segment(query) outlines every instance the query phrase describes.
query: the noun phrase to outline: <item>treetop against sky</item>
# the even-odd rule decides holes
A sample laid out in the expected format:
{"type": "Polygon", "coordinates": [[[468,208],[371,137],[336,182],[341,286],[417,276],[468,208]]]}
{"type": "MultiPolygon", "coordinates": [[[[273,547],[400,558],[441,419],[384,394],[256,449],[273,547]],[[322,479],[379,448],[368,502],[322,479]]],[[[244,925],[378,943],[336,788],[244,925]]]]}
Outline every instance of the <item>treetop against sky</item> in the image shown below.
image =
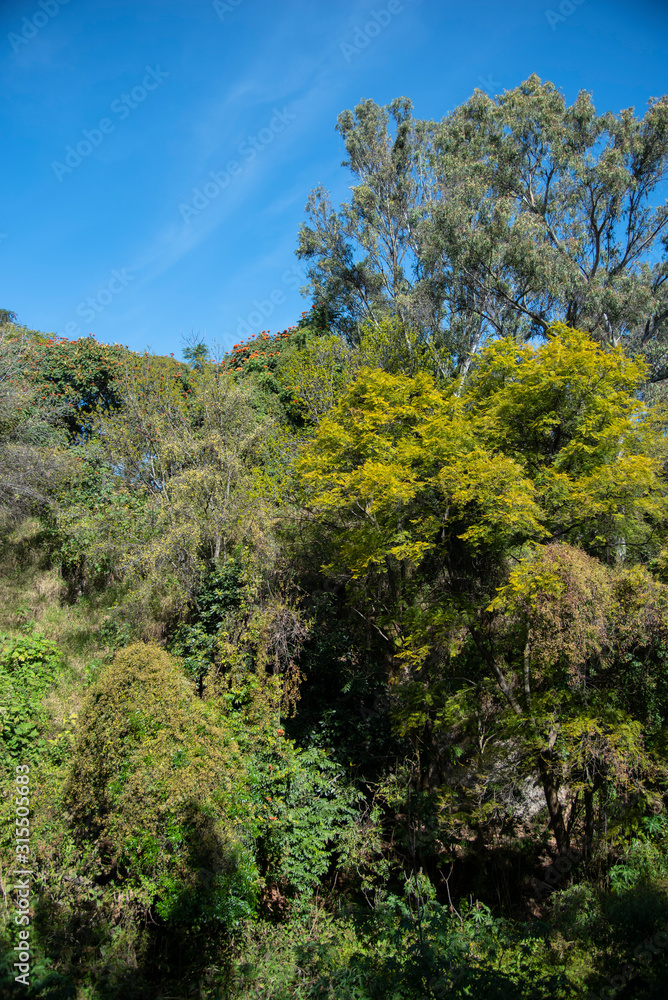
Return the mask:
{"type": "Polygon", "coordinates": [[[412,100],[416,118],[438,120],[471,97],[476,88],[493,96],[515,88],[533,73],[556,84],[571,105],[581,90],[590,91],[598,113],[632,107],[643,116],[649,99],[664,92],[668,12],[661,0],[640,0],[633,4],[597,0],[513,0],[500,6],[490,0],[446,4],[433,0],[385,0],[312,6],[290,0],[278,6],[263,0],[143,0],[111,3],[106,0],[6,0],[0,12],[0,77],[3,89],[4,199],[0,216],[1,302],[27,326],[73,337],[92,333],[100,340],[168,353],[181,350],[182,336],[192,331],[227,348],[250,332],[288,327],[307,305],[298,290],[306,283],[305,269],[293,256],[308,194],[322,184],[336,206],[348,198],[351,175],[340,167],[345,148],[335,130],[336,116],[367,98],[383,105],[404,94],[412,100]]]}

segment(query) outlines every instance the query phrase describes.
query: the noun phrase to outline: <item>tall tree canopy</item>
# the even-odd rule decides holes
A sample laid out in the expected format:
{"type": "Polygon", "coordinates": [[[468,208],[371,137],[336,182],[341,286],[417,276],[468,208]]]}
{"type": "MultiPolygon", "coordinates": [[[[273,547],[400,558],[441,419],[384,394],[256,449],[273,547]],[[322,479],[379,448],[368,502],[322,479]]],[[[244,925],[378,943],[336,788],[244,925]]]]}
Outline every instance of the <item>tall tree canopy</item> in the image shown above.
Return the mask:
{"type": "Polygon", "coordinates": [[[625,338],[650,351],[656,377],[663,375],[663,342],[668,324],[667,261],[658,259],[668,233],[668,208],[660,203],[660,191],[668,169],[668,98],[651,99],[644,117],[638,118],[631,109],[599,115],[586,91],[569,107],[556,87],[535,77],[493,100],[480,90],[440,122],[415,120],[408,99],[401,98],[382,108],[369,99],[339,116],[337,127],[345,142],[349,166],[357,180],[350,203],[335,211],[322,187],[312,192],[307,207],[308,222],[300,229],[298,255],[310,263],[309,277],[315,298],[331,304],[334,326],[355,342],[362,322],[391,313],[415,327],[442,352],[444,366],[465,369],[471,356],[490,336],[530,337],[562,319],[613,345],[625,338]]]}
{"type": "MultiPolygon", "coordinates": [[[[663,438],[636,392],[645,372],[642,362],[628,360],[620,349],[602,349],[583,332],[560,326],[549,330],[547,342],[538,348],[507,338],[490,343],[479,355],[468,379],[441,390],[425,372],[413,377],[364,368],[320,424],[299,466],[314,514],[333,536],[333,561],[325,569],[349,574],[351,598],[384,635],[394,679],[407,683],[409,715],[426,720],[444,674],[467,672],[467,658],[457,659],[467,639],[478,650],[475,659],[515,717],[531,721],[528,754],[538,768],[559,850],[568,849],[567,827],[559,800],[555,742],[560,732],[576,731],[575,742],[582,741],[582,726],[595,729],[608,764],[591,764],[590,772],[611,774],[627,752],[643,758],[636,731],[619,716],[608,718],[609,699],[597,703],[583,681],[614,628],[605,563],[614,563],[621,542],[646,546],[653,531],[661,535],[667,509],[662,469],[663,438]],[[504,624],[504,613],[511,605],[517,611],[511,625],[504,624]],[[565,639],[580,635],[575,655],[565,639]],[[536,593],[549,626],[536,614],[536,593]],[[553,695],[558,688],[564,703],[556,710],[553,695]],[[558,556],[551,555],[548,543],[559,545],[558,556]]],[[[564,761],[572,751],[564,745],[564,761]]]]}

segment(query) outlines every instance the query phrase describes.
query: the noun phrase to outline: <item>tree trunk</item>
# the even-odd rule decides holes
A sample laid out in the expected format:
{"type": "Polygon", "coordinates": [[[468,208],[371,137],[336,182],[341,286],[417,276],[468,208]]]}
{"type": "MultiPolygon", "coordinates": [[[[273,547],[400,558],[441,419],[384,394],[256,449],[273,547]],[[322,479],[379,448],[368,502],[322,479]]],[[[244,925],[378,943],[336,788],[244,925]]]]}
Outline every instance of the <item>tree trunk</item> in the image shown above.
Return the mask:
{"type": "Polygon", "coordinates": [[[562,807],[559,802],[556,784],[552,770],[550,766],[551,748],[546,751],[541,751],[538,756],[538,766],[550,818],[550,824],[555,837],[559,854],[563,855],[570,849],[570,837],[564,819],[562,807]]]}
{"type": "MultiPolygon", "coordinates": [[[[570,848],[570,836],[565,822],[562,808],[558,798],[557,788],[551,764],[553,748],[558,734],[556,729],[550,733],[547,746],[537,752],[537,762],[550,819],[550,824],[555,837],[559,854],[564,855],[570,848]]],[[[530,718],[520,705],[517,700],[503,670],[503,659],[496,659],[487,648],[482,635],[476,629],[469,627],[472,637],[494,674],[500,689],[503,693],[512,709],[519,718],[524,718],[529,725],[530,718]]],[[[530,665],[530,648],[528,643],[524,650],[525,696],[530,701],[529,669],[530,665]]]]}
{"type": "Polygon", "coordinates": [[[594,790],[588,789],[584,792],[585,812],[585,832],[584,855],[585,859],[589,859],[592,853],[594,830],[594,809],[593,804],[594,790]]]}

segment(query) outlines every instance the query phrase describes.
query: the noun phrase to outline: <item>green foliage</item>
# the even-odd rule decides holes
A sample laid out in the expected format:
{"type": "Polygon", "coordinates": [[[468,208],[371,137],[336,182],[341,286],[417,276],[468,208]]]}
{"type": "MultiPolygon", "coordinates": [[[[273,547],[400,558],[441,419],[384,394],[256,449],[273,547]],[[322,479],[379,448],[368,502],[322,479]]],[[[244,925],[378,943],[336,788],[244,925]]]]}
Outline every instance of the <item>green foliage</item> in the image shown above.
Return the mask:
{"type": "Polygon", "coordinates": [[[186,362],[190,364],[195,368],[199,370],[208,359],[210,355],[210,351],[207,345],[202,342],[196,342],[191,345],[186,346],[183,351],[183,356],[186,362]]]}
{"type": "Polygon", "coordinates": [[[301,349],[295,351],[287,357],[280,369],[280,379],[291,393],[290,403],[314,424],[334,406],[347,380],[357,367],[357,360],[342,339],[332,334],[306,341],[301,349]]]}
{"type": "Polygon", "coordinates": [[[36,763],[47,749],[45,735],[49,716],[43,706],[43,698],[57,680],[64,667],[64,656],[54,643],[37,635],[18,637],[0,634],[0,710],[2,714],[2,742],[0,746],[0,762],[3,768],[10,769],[16,764],[36,763]]]}
{"type": "Polygon", "coordinates": [[[50,510],[45,518],[48,528],[47,535],[54,560],[58,562],[63,576],[68,583],[70,597],[93,591],[100,586],[111,582],[118,567],[116,538],[128,536],[145,513],[146,497],[135,491],[117,489],[116,478],[106,463],[98,442],[90,441],[70,453],[68,473],[63,477],[58,494],[59,503],[50,510]],[[108,516],[104,520],[100,515],[104,511],[108,516]]]}
{"type": "MultiPolygon", "coordinates": [[[[493,100],[479,92],[439,123],[415,121],[405,98],[383,109],[366,100],[338,122],[356,180],[350,204],[335,213],[321,190],[311,197],[298,253],[310,261],[315,304],[294,327],[273,335],[264,330],[219,359],[191,337],[182,361],[25,331],[0,314],[0,513],[7,522],[37,512],[51,564],[33,534],[2,550],[7,629],[35,617],[40,634],[0,636],[0,699],[3,719],[0,871],[13,870],[13,764],[30,765],[32,995],[93,1000],[199,996],[206,1000],[446,1000],[569,1000],[628,981],[637,1000],[663,995],[667,890],[665,789],[668,770],[668,576],[665,414],[648,404],[647,378],[664,377],[665,267],[651,255],[668,217],[651,203],[667,164],[666,100],[652,101],[645,117],[597,115],[585,94],[569,108],[554,87],[535,78],[493,100]],[[34,564],[32,594],[16,568],[34,564]],[[622,341],[650,364],[620,350],[622,341]]],[[[2,876],[0,975],[12,985],[14,890],[2,876]]]]}
{"type": "Polygon", "coordinates": [[[482,352],[464,387],[465,404],[474,412],[485,439],[524,466],[538,489],[552,537],[572,539],[604,556],[610,554],[615,537],[635,542],[646,536],[641,529],[663,518],[663,488],[659,474],[663,444],[660,429],[660,414],[651,412],[637,397],[646,369],[640,361],[630,361],[620,349],[600,350],[587,335],[561,325],[553,327],[546,343],[535,348],[526,345],[519,348],[509,340],[497,341],[482,352]]]}
{"type": "Polygon", "coordinates": [[[62,454],[63,435],[59,428],[64,409],[58,402],[45,400],[26,377],[25,370],[31,354],[31,342],[27,331],[11,326],[0,326],[0,518],[6,524],[19,524],[28,514],[43,513],[47,509],[64,471],[65,465],[62,454]]]}
{"type": "Polygon", "coordinates": [[[304,452],[300,468],[312,502],[326,516],[335,511],[341,519],[342,537],[338,562],[356,576],[391,559],[418,564],[447,541],[460,550],[498,552],[547,537],[575,537],[582,543],[610,548],[624,532],[635,538],[663,516],[665,501],[658,457],[659,440],[634,392],[642,376],[642,368],[626,361],[620,353],[605,354],[583,333],[561,329],[538,349],[502,340],[483,351],[460,395],[438,391],[428,375],[405,376],[367,369],[347,388],[304,452]]]}
{"type": "Polygon", "coordinates": [[[294,918],[283,928],[254,927],[246,933],[243,955],[236,964],[233,996],[250,998],[255,984],[277,1000],[293,997],[302,1000],[386,1000],[422,1000],[427,997],[437,1000],[483,996],[501,1000],[564,1000],[581,995],[559,967],[558,955],[552,951],[547,933],[494,918],[485,904],[464,902],[458,915],[436,902],[423,902],[419,915],[409,883],[404,893],[389,895],[371,914],[335,918],[315,908],[303,916],[294,918]]]}
{"type": "Polygon", "coordinates": [[[257,413],[248,387],[237,387],[228,373],[208,365],[197,373],[170,360],[146,356],[116,383],[123,403],[117,411],[95,414],[95,437],[74,457],[69,499],[55,515],[56,541],[78,576],[88,580],[106,572],[125,585],[122,614],[132,622],[133,633],[151,637],[149,621],[158,619],[164,624],[179,617],[207,566],[223,560],[240,543],[252,541],[258,551],[267,550],[269,529],[264,502],[257,490],[258,476],[250,467],[261,464],[271,425],[257,413]]]}
{"type": "Polygon", "coordinates": [[[230,557],[221,569],[213,569],[204,575],[194,595],[190,622],[183,622],[178,625],[169,640],[169,649],[174,655],[182,658],[184,668],[200,689],[208,672],[218,659],[218,644],[228,613],[240,607],[242,596],[241,566],[237,560],[230,557]]]}
{"type": "Polygon", "coordinates": [[[343,769],[329,759],[321,749],[301,751],[289,741],[284,741],[272,752],[267,749],[257,749],[249,765],[250,777],[259,823],[256,851],[268,886],[274,886],[287,895],[313,893],[334,864],[340,840],[347,826],[353,823],[357,815],[354,805],[359,796],[350,788],[346,788],[343,769]]]}
{"type": "Polygon", "coordinates": [[[227,369],[240,374],[240,377],[252,374],[261,374],[265,371],[270,372],[275,371],[282,355],[292,338],[293,328],[289,328],[272,336],[269,332],[264,330],[247,340],[234,345],[230,353],[226,356],[224,364],[227,369]]]}
{"type": "Polygon", "coordinates": [[[668,894],[668,860],[666,850],[668,842],[668,822],[665,816],[651,816],[643,818],[638,831],[640,835],[632,837],[628,846],[615,865],[610,868],[608,874],[612,892],[616,895],[637,887],[661,889],[668,894]]]}
{"type": "Polygon", "coordinates": [[[270,915],[280,915],[288,901],[300,896],[309,897],[332,869],[346,831],[356,820],[359,795],[346,781],[344,768],[319,748],[302,750],[286,737],[280,714],[284,693],[279,675],[267,676],[262,674],[261,657],[255,672],[233,670],[222,682],[220,696],[226,706],[226,717],[240,749],[247,770],[248,792],[246,826],[253,839],[255,856],[263,878],[263,902],[270,915]]]}
{"type": "Polygon", "coordinates": [[[393,315],[420,333],[446,371],[466,372],[471,358],[489,338],[511,337],[520,342],[561,319],[615,345],[626,336],[638,349],[649,353],[660,377],[667,373],[661,332],[665,327],[665,264],[652,254],[666,234],[668,215],[658,196],[668,163],[667,98],[651,99],[644,117],[636,117],[631,109],[597,115],[589,93],[581,92],[570,107],[552,82],[542,82],[535,74],[518,86],[492,99],[480,90],[439,122],[414,119],[410,100],[401,97],[382,107],[367,99],[340,115],[337,122],[354,179],[350,201],[336,210],[323,187],[310,192],[306,223],[300,228],[298,256],[310,265],[307,273],[315,300],[326,303],[332,318],[331,330],[358,344],[362,324],[393,315]]]}
{"type": "Polygon", "coordinates": [[[90,692],[80,718],[80,728],[67,787],[67,798],[80,842],[87,845],[88,864],[97,878],[117,880],[139,911],[156,914],[169,924],[196,928],[213,921],[228,927],[253,911],[257,889],[257,873],[251,856],[235,831],[235,816],[239,815],[245,782],[244,767],[230,729],[213,704],[197,701],[191,687],[165,652],[152,645],[136,644],[116,654],[113,663],[104,668],[90,692]]]}
{"type": "Polygon", "coordinates": [[[305,446],[298,466],[309,502],[320,519],[328,523],[334,557],[324,571],[348,574],[368,610],[376,605],[375,621],[392,647],[394,676],[402,669],[398,720],[403,732],[431,746],[427,759],[441,757],[436,726],[468,715],[483,692],[465,707],[447,675],[461,675],[460,651],[467,632],[476,643],[478,667],[466,677],[473,690],[493,683],[503,700],[494,710],[498,740],[510,739],[528,771],[538,768],[560,850],[568,848],[568,834],[557,792],[561,782],[589,796],[609,781],[626,791],[654,775],[654,764],[645,749],[641,722],[615,705],[606,692],[615,686],[606,649],[619,650],[647,635],[647,625],[618,634],[611,575],[596,559],[565,546],[541,546],[545,538],[573,539],[595,553],[613,555],[621,540],[645,541],[665,517],[666,498],[659,457],[663,446],[652,417],[634,395],[644,370],[617,351],[604,352],[582,332],[559,328],[538,348],[500,340],[482,351],[463,386],[440,390],[426,373],[411,377],[363,368],[305,446]],[[585,687],[587,675],[597,679],[594,694],[585,687]]]}
{"type": "Polygon", "coordinates": [[[63,411],[62,421],[72,442],[90,434],[92,413],[96,410],[114,410],[121,402],[115,381],[130,361],[130,352],[120,345],[107,345],[99,343],[91,336],[70,341],[66,338],[33,335],[32,348],[26,360],[26,377],[36,390],[38,397],[56,403],[63,411]]]}

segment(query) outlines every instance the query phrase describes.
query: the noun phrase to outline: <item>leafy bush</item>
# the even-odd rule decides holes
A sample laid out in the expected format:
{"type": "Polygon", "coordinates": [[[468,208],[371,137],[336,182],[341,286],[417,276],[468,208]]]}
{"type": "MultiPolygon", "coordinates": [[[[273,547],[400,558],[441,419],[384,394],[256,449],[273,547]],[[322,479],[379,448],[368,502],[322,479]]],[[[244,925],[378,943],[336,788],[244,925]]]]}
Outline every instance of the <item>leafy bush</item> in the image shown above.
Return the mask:
{"type": "Polygon", "coordinates": [[[345,780],[344,769],[319,749],[302,750],[287,738],[280,720],[281,684],[279,675],[263,677],[249,674],[240,686],[229,685],[221,700],[227,707],[227,719],[243,755],[248,778],[248,798],[244,815],[245,826],[253,842],[255,854],[264,881],[264,901],[273,916],[284,913],[286,899],[301,895],[308,897],[335,864],[342,836],[356,820],[358,794],[345,780]]]}
{"type": "Polygon", "coordinates": [[[230,558],[221,569],[214,568],[204,575],[194,598],[193,605],[192,621],[179,624],[173,633],[169,642],[169,650],[175,655],[183,658],[183,666],[189,676],[201,686],[211,666],[215,662],[219,637],[226,615],[240,606],[242,585],[241,568],[238,560],[230,558]]]}
{"type": "Polygon", "coordinates": [[[253,912],[257,888],[257,872],[250,852],[235,832],[245,784],[244,770],[230,729],[214,703],[196,699],[191,686],[169,655],[155,645],[137,643],[116,654],[113,662],[102,670],[84,705],[66,793],[80,843],[88,848],[88,864],[98,881],[120,883],[139,912],[160,916],[163,921],[195,930],[212,921],[228,926],[253,912]]]}
{"type": "Polygon", "coordinates": [[[35,761],[44,750],[46,745],[44,736],[47,720],[47,714],[40,701],[54,682],[64,665],[64,656],[54,643],[37,635],[18,637],[0,634],[0,711],[2,715],[2,740],[0,744],[0,765],[7,770],[16,763],[35,761]]]}
{"type": "Polygon", "coordinates": [[[90,417],[95,408],[115,409],[120,403],[116,385],[117,376],[132,355],[120,345],[108,345],[99,343],[91,336],[72,341],[59,337],[46,337],[33,332],[31,338],[31,351],[26,360],[25,377],[43,397],[58,402],[63,411],[61,420],[73,441],[90,433],[90,417]]]}
{"type": "Polygon", "coordinates": [[[427,1000],[454,1000],[477,997],[501,1000],[573,1000],[583,992],[569,983],[551,946],[548,934],[493,917],[485,905],[464,903],[456,914],[434,900],[424,901],[418,916],[412,885],[408,881],[403,896],[391,894],[371,912],[334,916],[315,903],[280,927],[269,927],[262,923],[244,926],[232,975],[233,988],[227,996],[242,1000],[263,996],[278,1000],[427,1000]]]}
{"type": "Polygon", "coordinates": [[[258,860],[262,866],[268,883],[284,886],[288,892],[311,894],[335,860],[339,839],[346,826],[354,822],[357,814],[355,807],[356,793],[344,784],[342,769],[318,749],[302,751],[286,739],[273,755],[264,751],[256,753],[249,767],[254,796],[262,822],[259,826],[256,847],[258,860]]]}
{"type": "Polygon", "coordinates": [[[668,823],[663,815],[643,817],[640,824],[639,835],[632,837],[624,853],[609,870],[608,875],[613,897],[622,896],[632,890],[652,887],[660,892],[668,893],[668,857],[666,850],[668,839],[668,823]]]}

